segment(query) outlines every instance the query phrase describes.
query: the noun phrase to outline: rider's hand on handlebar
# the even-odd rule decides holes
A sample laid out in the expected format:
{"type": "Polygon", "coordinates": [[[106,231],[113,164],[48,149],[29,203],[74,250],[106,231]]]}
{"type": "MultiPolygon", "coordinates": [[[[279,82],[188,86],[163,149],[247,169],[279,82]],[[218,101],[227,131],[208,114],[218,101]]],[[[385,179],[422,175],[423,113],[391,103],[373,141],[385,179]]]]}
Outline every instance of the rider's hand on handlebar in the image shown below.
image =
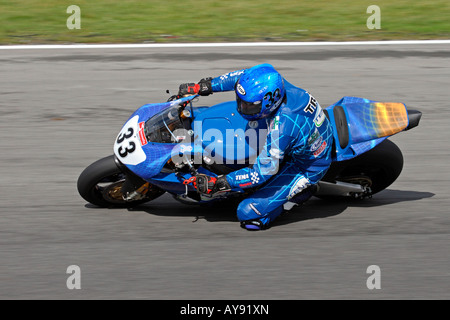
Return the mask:
{"type": "Polygon", "coordinates": [[[198,84],[192,83],[185,83],[180,85],[178,95],[182,96],[200,94],[198,95],[206,96],[212,94],[212,90],[211,83],[212,78],[208,78],[200,80],[198,84]]]}
{"type": "Polygon", "coordinates": [[[179,90],[178,94],[179,96],[192,95],[198,94],[200,87],[198,84],[192,83],[184,83],[179,86],[179,90]]]}
{"type": "Polygon", "coordinates": [[[203,174],[198,174],[182,182],[186,185],[192,183],[198,192],[201,194],[211,195],[217,192],[221,192],[230,191],[231,188],[226,179],[226,176],[221,176],[217,178],[213,177],[203,174]]]}

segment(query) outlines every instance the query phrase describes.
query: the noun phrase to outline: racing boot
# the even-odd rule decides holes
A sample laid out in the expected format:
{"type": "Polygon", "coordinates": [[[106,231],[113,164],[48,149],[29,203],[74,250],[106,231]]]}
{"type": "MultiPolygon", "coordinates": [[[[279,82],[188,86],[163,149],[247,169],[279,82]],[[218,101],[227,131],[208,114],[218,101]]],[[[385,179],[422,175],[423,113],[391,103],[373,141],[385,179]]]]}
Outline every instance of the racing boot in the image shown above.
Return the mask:
{"type": "Polygon", "coordinates": [[[278,209],[275,210],[264,218],[252,220],[241,221],[240,226],[245,229],[251,231],[255,231],[268,229],[271,222],[273,222],[276,218],[282,214],[285,214],[295,206],[301,205],[312,197],[318,190],[318,185],[317,184],[308,187],[285,204],[278,209]]]}
{"type": "Polygon", "coordinates": [[[256,231],[263,230],[268,228],[268,225],[264,224],[262,221],[258,220],[250,220],[246,221],[242,221],[240,225],[240,227],[249,231],[256,231]]]}
{"type": "Polygon", "coordinates": [[[254,231],[265,230],[269,228],[270,227],[270,223],[274,221],[282,212],[282,208],[280,207],[281,208],[277,209],[265,217],[263,218],[251,220],[241,221],[240,226],[244,229],[248,230],[249,231],[254,231]]]}

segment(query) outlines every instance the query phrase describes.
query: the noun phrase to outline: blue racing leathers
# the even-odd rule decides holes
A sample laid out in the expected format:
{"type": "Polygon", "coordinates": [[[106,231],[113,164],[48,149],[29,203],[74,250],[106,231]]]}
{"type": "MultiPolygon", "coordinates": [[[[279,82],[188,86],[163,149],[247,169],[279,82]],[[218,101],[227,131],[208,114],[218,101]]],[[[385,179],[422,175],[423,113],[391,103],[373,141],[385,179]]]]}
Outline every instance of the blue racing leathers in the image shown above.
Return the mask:
{"type": "MultiPolygon", "coordinates": [[[[243,221],[258,219],[266,225],[272,221],[286,208],[291,208],[294,204],[305,201],[302,192],[308,187],[317,183],[325,174],[331,163],[331,152],[333,141],[332,127],[325,114],[316,99],[306,91],[289,83],[284,79],[286,98],[277,110],[267,119],[268,127],[268,132],[265,144],[253,165],[230,173],[226,177],[232,189],[242,191],[249,188],[256,188],[257,190],[239,204],[237,212],[238,220],[243,221]]],[[[236,83],[245,70],[239,70],[214,78],[211,82],[213,92],[229,91],[234,90],[236,83]]]]}

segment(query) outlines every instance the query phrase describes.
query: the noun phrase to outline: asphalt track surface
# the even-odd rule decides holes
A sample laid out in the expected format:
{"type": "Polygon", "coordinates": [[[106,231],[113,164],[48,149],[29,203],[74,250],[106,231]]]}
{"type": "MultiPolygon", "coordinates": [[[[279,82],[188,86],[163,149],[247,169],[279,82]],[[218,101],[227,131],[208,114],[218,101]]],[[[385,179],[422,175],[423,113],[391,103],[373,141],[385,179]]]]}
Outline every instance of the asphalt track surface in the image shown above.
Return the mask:
{"type": "MultiPolygon", "coordinates": [[[[436,45],[389,45],[346,47],[301,47],[55,50],[0,50],[0,299],[342,299],[449,299],[450,271],[449,244],[450,170],[448,129],[450,125],[450,44],[436,45]],[[402,102],[423,112],[422,122],[418,128],[391,138],[404,151],[405,167],[399,179],[385,191],[364,202],[330,202],[314,199],[281,218],[266,232],[247,232],[239,227],[232,207],[202,208],[180,204],[167,195],[134,210],[118,209],[98,209],[86,203],[77,193],[76,182],[81,171],[93,161],[111,154],[114,139],[129,115],[142,104],[167,100],[166,88],[176,92],[179,84],[262,63],[272,63],[290,82],[307,89],[326,107],[346,94],[378,100],[402,102]],[[69,265],[78,265],[81,271],[81,290],[69,290],[66,285],[69,265]],[[378,265],[381,272],[381,289],[368,290],[366,283],[368,278],[367,267],[378,265]]],[[[232,94],[223,93],[201,99],[207,105],[234,98],[232,94]]]]}

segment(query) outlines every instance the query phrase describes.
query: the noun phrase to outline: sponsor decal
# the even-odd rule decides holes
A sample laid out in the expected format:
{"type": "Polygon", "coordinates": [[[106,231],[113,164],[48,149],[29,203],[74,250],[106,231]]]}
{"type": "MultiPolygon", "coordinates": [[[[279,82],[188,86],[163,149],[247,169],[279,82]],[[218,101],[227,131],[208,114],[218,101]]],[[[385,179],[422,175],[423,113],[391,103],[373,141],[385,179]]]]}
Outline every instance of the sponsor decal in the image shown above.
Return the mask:
{"type": "Polygon", "coordinates": [[[271,122],[270,127],[271,132],[273,130],[279,130],[279,121],[280,117],[277,115],[271,122]]]}
{"type": "Polygon", "coordinates": [[[322,144],[323,138],[320,134],[317,128],[315,128],[315,130],[313,134],[309,137],[307,142],[310,147],[310,151],[313,152],[317,150],[320,146],[322,144]]]}
{"type": "Polygon", "coordinates": [[[249,121],[248,125],[249,125],[250,128],[254,129],[258,128],[259,124],[258,125],[258,121],[249,121]]]}
{"type": "Polygon", "coordinates": [[[259,175],[257,172],[251,172],[250,177],[251,175],[251,180],[252,184],[257,184],[259,181],[260,180],[259,175]]]}
{"type": "Polygon", "coordinates": [[[139,125],[139,138],[142,146],[145,146],[148,142],[147,138],[146,138],[144,130],[145,122],[140,122],[139,125]]]}
{"type": "Polygon", "coordinates": [[[236,71],[229,73],[229,76],[233,77],[236,76],[243,74],[245,70],[240,70],[236,71]]]}
{"type": "Polygon", "coordinates": [[[238,76],[239,75],[243,74],[245,70],[238,70],[240,71],[236,71],[225,74],[220,76],[220,80],[223,80],[221,81],[228,79],[230,77],[238,76]]]}
{"type": "Polygon", "coordinates": [[[310,150],[312,152],[313,152],[317,151],[319,147],[320,147],[323,140],[323,138],[321,137],[311,145],[310,150]]]}
{"type": "Polygon", "coordinates": [[[326,117],[325,113],[324,113],[322,108],[319,106],[316,113],[314,120],[313,120],[316,126],[316,127],[320,127],[323,123],[326,117]]]}
{"type": "Polygon", "coordinates": [[[307,141],[308,145],[312,145],[320,136],[320,134],[317,128],[315,128],[315,130],[313,134],[312,133],[310,137],[309,137],[307,141]]]}
{"type": "Polygon", "coordinates": [[[316,99],[312,96],[310,94],[310,98],[309,101],[307,105],[304,109],[304,112],[308,112],[312,114],[315,112],[317,107],[318,107],[318,103],[316,99]]]}
{"type": "Polygon", "coordinates": [[[213,162],[212,159],[206,156],[205,157],[204,155],[203,160],[206,164],[211,164],[213,162]]]}
{"type": "Polygon", "coordinates": [[[325,149],[327,145],[326,141],[324,141],[320,147],[313,153],[314,157],[318,157],[325,149]]]}
{"type": "Polygon", "coordinates": [[[246,95],[246,91],[245,90],[242,86],[243,85],[237,84],[236,88],[238,92],[242,95],[246,95]]]}
{"type": "Polygon", "coordinates": [[[249,183],[239,184],[239,187],[244,187],[242,188],[250,186],[253,184],[251,182],[247,182],[249,183]]]}
{"type": "Polygon", "coordinates": [[[247,174],[243,174],[245,175],[236,175],[235,180],[237,181],[249,179],[249,175],[247,174]]]}

